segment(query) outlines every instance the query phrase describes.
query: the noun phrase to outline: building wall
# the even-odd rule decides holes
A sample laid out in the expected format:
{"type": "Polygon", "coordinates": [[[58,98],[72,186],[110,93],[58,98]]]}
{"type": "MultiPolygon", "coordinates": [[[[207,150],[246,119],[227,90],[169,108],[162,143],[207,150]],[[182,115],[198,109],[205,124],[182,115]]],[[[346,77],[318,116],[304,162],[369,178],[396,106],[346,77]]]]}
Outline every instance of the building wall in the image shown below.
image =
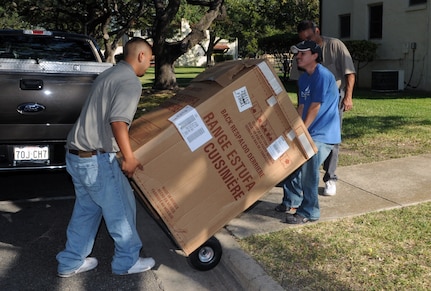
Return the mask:
{"type": "Polygon", "coordinates": [[[351,14],[351,36],[348,40],[369,40],[369,6],[376,4],[383,4],[383,30],[381,39],[371,39],[378,44],[377,58],[359,71],[359,86],[366,87],[371,87],[371,75],[373,70],[403,70],[406,88],[431,91],[431,40],[430,36],[431,28],[431,4],[429,0],[424,4],[409,6],[409,0],[382,0],[378,1],[368,0],[321,0],[321,24],[322,34],[339,38],[339,15],[351,14]],[[415,43],[416,49],[411,48],[415,43]]]}

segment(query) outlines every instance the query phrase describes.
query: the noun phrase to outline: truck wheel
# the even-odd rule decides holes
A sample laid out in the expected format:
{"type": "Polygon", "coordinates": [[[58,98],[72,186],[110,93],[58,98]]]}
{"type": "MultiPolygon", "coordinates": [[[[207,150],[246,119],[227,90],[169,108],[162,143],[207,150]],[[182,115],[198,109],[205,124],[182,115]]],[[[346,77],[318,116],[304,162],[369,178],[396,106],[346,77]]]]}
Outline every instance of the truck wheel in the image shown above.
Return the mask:
{"type": "Polygon", "coordinates": [[[221,258],[222,254],[222,248],[220,243],[217,238],[213,236],[208,239],[205,243],[189,255],[188,259],[191,265],[196,269],[202,271],[206,271],[211,269],[215,267],[219,262],[221,258]]]}

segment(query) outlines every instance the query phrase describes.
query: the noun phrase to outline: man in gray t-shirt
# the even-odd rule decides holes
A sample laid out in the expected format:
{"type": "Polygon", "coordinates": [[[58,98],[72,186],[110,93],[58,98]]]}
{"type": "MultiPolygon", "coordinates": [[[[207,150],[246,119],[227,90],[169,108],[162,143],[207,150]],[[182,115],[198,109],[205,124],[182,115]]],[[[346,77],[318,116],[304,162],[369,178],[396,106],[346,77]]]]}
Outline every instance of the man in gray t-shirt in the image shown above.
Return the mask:
{"type": "Polygon", "coordinates": [[[97,77],[79,117],[67,137],[66,168],[74,184],[76,199],[71,219],[67,228],[67,240],[65,249],[57,254],[58,268],[58,276],[67,277],[96,268],[98,264],[97,258],[89,257],[102,219],[103,218],[115,245],[111,266],[113,274],[122,275],[144,272],[152,268],[155,263],[153,258],[143,258],[139,256],[142,243],[136,228],[136,201],[127,177],[131,177],[137,168],[144,169],[133,153],[129,138],[129,128],[135,113],[142,91],[142,86],[137,76],[142,77],[149,67],[152,56],[151,46],[141,38],[131,38],[124,47],[124,61],[105,71],[97,77]],[[116,157],[117,152],[121,152],[122,157],[121,166],[116,157]]]}
{"type": "Polygon", "coordinates": [[[103,71],[95,81],[91,91],[83,107],[79,118],[68,135],[67,142],[67,148],[84,151],[99,150],[106,152],[117,152],[120,150],[113,134],[111,127],[111,122],[124,122],[130,126],[142,92],[142,84],[136,76],[131,66],[126,61],[121,61],[116,65],[114,69],[103,71]]]}

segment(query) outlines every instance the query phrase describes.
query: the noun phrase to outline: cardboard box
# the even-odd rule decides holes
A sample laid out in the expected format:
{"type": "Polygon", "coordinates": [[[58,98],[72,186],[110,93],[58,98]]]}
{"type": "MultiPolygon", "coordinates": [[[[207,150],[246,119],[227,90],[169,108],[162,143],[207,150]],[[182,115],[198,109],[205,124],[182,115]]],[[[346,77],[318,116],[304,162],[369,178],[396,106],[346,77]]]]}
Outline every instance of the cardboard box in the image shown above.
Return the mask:
{"type": "Polygon", "coordinates": [[[174,239],[183,250],[188,255],[198,248],[232,219],[252,205],[263,195],[315,154],[316,148],[308,132],[271,65],[264,60],[246,60],[242,61],[229,61],[208,69],[193,80],[189,86],[169,100],[158,110],[146,114],[133,122],[130,131],[131,144],[136,156],[144,166],[144,171],[137,170],[132,181],[139,187],[139,194],[150,203],[167,227],[174,239]]]}

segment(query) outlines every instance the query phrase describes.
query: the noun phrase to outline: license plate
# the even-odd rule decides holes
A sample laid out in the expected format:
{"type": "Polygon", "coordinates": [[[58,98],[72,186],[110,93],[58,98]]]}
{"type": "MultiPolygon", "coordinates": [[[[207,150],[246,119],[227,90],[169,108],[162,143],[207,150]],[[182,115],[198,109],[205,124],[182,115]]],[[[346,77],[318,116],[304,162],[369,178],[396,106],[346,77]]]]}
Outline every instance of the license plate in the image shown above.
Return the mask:
{"type": "Polygon", "coordinates": [[[49,158],[49,147],[47,146],[15,146],[14,149],[14,160],[17,161],[41,161],[48,160],[49,158]]]}

